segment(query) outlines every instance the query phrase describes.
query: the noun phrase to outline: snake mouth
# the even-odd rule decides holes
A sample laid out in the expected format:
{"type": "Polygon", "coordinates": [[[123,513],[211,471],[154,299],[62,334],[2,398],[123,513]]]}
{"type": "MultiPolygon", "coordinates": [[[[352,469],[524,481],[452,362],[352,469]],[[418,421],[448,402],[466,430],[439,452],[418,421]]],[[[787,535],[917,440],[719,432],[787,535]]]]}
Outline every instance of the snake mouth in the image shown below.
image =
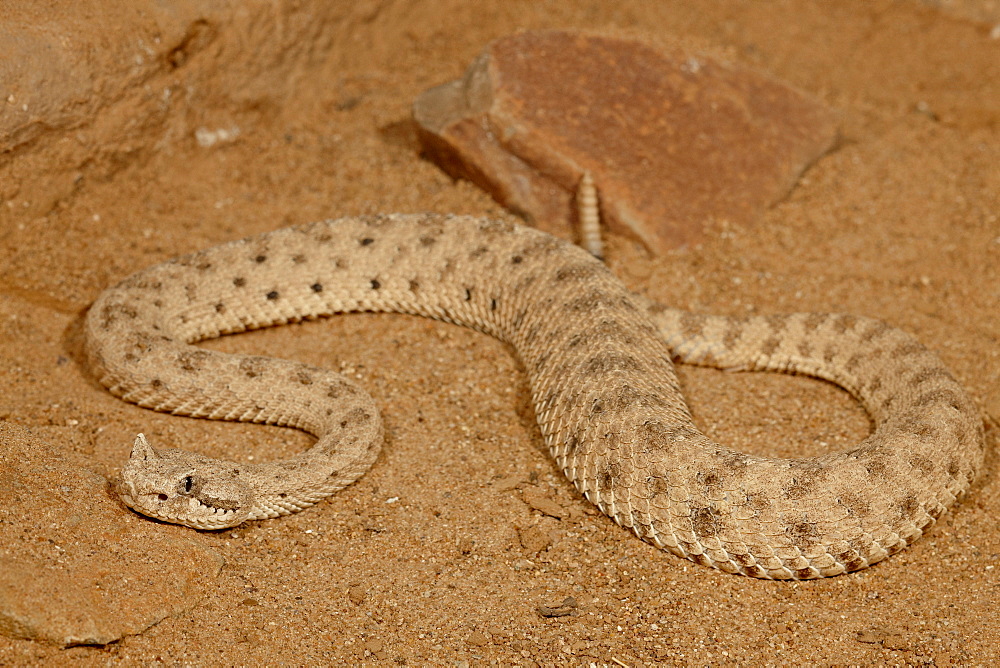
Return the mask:
{"type": "Polygon", "coordinates": [[[119,487],[119,497],[132,510],[150,518],[203,530],[215,530],[229,528],[242,523],[241,513],[231,508],[225,508],[207,504],[192,496],[183,497],[170,495],[160,492],[139,493],[131,482],[123,481],[119,487]]]}

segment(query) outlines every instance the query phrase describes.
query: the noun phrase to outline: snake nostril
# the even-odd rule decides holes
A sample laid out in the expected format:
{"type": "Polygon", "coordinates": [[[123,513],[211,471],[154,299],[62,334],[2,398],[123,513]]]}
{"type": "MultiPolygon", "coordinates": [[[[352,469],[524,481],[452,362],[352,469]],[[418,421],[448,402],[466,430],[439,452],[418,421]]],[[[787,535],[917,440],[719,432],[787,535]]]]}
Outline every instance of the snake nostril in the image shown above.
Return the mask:
{"type": "Polygon", "coordinates": [[[164,501],[168,500],[168,496],[165,494],[161,493],[157,495],[158,500],[163,501],[164,501]]]}

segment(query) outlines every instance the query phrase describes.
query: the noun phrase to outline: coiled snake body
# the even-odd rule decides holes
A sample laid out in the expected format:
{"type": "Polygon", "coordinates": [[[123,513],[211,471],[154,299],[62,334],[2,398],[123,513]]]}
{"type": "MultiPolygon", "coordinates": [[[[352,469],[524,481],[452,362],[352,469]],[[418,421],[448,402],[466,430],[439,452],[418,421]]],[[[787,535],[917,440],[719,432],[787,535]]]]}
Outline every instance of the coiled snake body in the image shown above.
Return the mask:
{"type": "Polygon", "coordinates": [[[526,227],[481,219],[427,214],[349,218],[284,229],[201,251],[139,272],[100,296],[86,317],[87,358],[102,383],[115,395],[144,407],[184,415],[292,426],[320,437],[312,448],[288,461],[237,465],[178,450],[153,449],[140,434],[117,485],[124,502],[142,514],[203,529],[216,529],[299,511],[356,480],[375,462],[383,438],[380,417],[370,397],[350,381],[331,371],[273,358],[226,354],[197,348],[192,343],[225,334],[350,311],[389,311],[423,315],[473,328],[510,343],[528,374],[537,422],[551,454],[578,490],[610,517],[645,540],[691,560],[730,572],[765,578],[816,578],[864,568],[899,550],[920,536],[970,486],[983,460],[984,442],[976,407],[938,358],[908,335],[876,320],[846,315],[798,314],[733,319],[657,307],[634,295],[599,262],[580,249],[526,227]],[[693,426],[671,360],[717,367],[802,373],[828,379],[857,396],[876,424],[873,433],[853,450],[811,458],[783,459],[746,455],[714,443],[693,426]]]}

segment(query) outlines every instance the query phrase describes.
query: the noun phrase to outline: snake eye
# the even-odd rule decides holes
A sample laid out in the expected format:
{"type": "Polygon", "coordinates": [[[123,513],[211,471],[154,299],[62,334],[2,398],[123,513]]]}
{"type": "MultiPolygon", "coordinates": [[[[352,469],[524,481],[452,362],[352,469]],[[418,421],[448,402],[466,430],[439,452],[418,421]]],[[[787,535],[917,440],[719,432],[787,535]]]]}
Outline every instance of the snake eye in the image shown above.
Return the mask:
{"type": "Polygon", "coordinates": [[[189,475],[182,478],[178,486],[178,492],[184,494],[190,494],[195,486],[195,481],[193,476],[189,475]]]}

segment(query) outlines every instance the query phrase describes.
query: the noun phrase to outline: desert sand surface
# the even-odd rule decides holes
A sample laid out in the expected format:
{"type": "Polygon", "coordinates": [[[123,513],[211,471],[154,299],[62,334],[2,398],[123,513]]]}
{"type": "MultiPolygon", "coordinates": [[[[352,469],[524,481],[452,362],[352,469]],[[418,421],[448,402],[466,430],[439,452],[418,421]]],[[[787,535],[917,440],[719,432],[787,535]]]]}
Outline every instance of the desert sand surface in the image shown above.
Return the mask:
{"type": "MultiPolygon", "coordinates": [[[[995,451],[1000,417],[1000,2],[956,2],[640,2],[281,1],[92,2],[10,3],[0,10],[0,470],[1,599],[33,605],[39,626],[0,625],[0,665],[440,665],[444,666],[859,665],[995,665],[1000,662],[1000,498],[995,451]],[[910,548],[866,570],[816,582],[757,581],[701,567],[644,543],[592,508],[560,473],[541,444],[522,371],[507,346],[478,333],[414,316],[361,314],[269,329],[206,343],[212,349],[288,357],[348,373],[373,394],[383,412],[388,440],[376,466],[354,486],[299,514],[214,533],[150,522],[118,505],[108,488],[140,430],[153,441],[241,461],[279,459],[310,445],[311,437],[293,430],[167,416],[128,405],[103,390],[84,362],[81,323],[100,290],[151,264],[222,242],[294,224],[355,214],[432,211],[517,219],[471,183],[453,179],[421,155],[410,107],[423,90],[458,77],[490,41],[522,29],[584,29],[670,43],[766,73],[817,98],[837,114],[839,141],[810,167],[788,195],[751,222],[707,221],[700,242],[656,256],[624,236],[608,239],[607,263],[631,288],[663,303],[706,313],[845,312],[877,317],[909,331],[939,353],[982,409],[989,449],[985,469],[967,497],[910,548]],[[81,621],[117,631],[118,640],[66,647],[57,634],[81,621]],[[142,581],[115,577],[115,563],[146,567],[142,581]],[[574,614],[545,618],[539,609],[564,606],[574,614]],[[93,575],[93,592],[67,592],[93,575]],[[64,576],[66,596],[44,593],[64,576]]],[[[713,439],[747,452],[800,457],[850,447],[870,430],[865,413],[843,390],[810,378],[680,367],[683,386],[698,423],[713,439]]]]}

